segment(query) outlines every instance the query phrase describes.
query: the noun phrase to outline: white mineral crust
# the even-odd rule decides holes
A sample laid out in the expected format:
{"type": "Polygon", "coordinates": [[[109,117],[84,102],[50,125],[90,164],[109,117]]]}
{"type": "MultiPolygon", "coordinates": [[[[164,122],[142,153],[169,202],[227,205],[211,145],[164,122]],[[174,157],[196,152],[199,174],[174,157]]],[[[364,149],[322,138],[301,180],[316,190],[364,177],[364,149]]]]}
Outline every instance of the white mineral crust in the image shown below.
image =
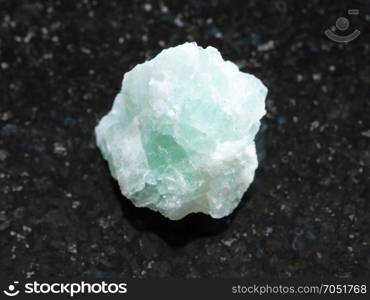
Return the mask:
{"type": "Polygon", "coordinates": [[[267,89],[255,76],[241,72],[235,64],[222,58],[218,50],[212,47],[203,48],[194,43],[187,43],[164,50],[151,60],[138,65],[124,75],[122,89],[115,99],[111,111],[103,117],[95,130],[97,143],[104,157],[108,162],[112,176],[118,181],[122,193],[138,207],[146,207],[159,212],[173,220],[180,219],[190,213],[201,212],[219,218],[229,215],[236,207],[252,181],[258,163],[254,139],[260,125],[260,119],[265,113],[265,100],[267,89]]]}

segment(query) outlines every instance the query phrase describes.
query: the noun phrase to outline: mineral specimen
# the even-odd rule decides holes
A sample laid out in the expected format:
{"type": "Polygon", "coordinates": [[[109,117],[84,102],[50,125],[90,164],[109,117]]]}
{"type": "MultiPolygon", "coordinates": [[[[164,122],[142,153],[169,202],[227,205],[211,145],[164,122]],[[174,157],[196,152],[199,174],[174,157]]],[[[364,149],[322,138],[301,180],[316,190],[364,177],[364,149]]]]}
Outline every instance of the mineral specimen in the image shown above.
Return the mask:
{"type": "Polygon", "coordinates": [[[118,181],[122,193],[138,207],[147,207],[156,211],[173,220],[177,220],[192,212],[203,212],[215,218],[221,218],[231,213],[238,204],[245,191],[253,180],[257,162],[254,138],[260,126],[259,120],[265,113],[265,100],[267,89],[255,76],[239,71],[237,66],[229,61],[224,61],[217,49],[211,47],[203,48],[194,43],[186,43],[175,47],[164,50],[151,60],[138,65],[124,75],[121,92],[115,98],[112,109],[100,122],[95,130],[97,143],[104,157],[108,162],[112,176],[118,181]]]}

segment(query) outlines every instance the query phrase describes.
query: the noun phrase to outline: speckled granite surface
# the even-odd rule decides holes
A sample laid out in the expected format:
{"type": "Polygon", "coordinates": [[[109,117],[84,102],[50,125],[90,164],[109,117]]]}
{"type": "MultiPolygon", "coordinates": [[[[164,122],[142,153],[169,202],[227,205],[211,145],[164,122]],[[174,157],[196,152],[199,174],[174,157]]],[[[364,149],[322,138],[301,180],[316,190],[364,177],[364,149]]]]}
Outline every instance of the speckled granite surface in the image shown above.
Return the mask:
{"type": "Polygon", "coordinates": [[[275,276],[356,277],[370,274],[370,199],[369,176],[370,154],[370,69],[369,6],[367,1],[335,1],[259,1],[196,1],[0,1],[0,274],[48,277],[74,276],[161,277],[236,277],[275,276]],[[114,96],[119,89],[123,73],[166,47],[192,40],[219,48],[225,57],[239,64],[241,69],[256,74],[269,88],[267,115],[258,141],[260,164],[254,183],[233,215],[220,221],[201,215],[193,215],[175,223],[145,209],[136,209],[122,196],[95,144],[93,130],[99,119],[110,109],[114,96]],[[360,8],[360,16],[350,16],[351,29],[359,28],[362,32],[359,38],[347,45],[339,45],[327,39],[323,33],[339,16],[345,16],[348,8],[360,8]],[[229,3],[239,4],[238,9],[229,3]]]}

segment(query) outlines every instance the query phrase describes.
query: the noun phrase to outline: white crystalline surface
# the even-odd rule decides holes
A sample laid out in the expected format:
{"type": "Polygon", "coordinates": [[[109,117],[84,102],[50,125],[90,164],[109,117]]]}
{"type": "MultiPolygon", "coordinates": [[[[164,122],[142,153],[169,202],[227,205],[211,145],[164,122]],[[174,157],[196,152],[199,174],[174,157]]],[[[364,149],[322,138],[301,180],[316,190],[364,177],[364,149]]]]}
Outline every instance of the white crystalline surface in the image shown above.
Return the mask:
{"type": "Polygon", "coordinates": [[[265,113],[265,100],[267,89],[255,76],[239,71],[236,65],[229,61],[224,61],[217,49],[211,47],[203,48],[194,43],[186,43],[179,46],[164,50],[153,59],[135,67],[124,75],[122,89],[115,99],[111,111],[103,118],[95,129],[97,143],[104,157],[108,162],[112,176],[118,181],[122,193],[138,207],[147,207],[161,213],[170,219],[177,220],[193,212],[203,212],[215,218],[220,218],[230,214],[238,204],[242,196],[253,180],[257,162],[254,138],[260,126],[259,120],[265,113]]]}

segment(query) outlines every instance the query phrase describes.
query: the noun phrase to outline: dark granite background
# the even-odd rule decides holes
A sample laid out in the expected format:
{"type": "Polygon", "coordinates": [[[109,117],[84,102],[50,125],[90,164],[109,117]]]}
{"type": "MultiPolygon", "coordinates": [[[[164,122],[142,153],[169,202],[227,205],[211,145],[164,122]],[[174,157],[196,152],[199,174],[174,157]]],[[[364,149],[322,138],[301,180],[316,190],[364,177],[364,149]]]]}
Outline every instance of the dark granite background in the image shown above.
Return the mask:
{"type": "Polygon", "coordinates": [[[48,277],[85,276],[210,278],[272,276],[356,277],[370,275],[370,197],[369,176],[370,154],[370,37],[370,6],[368,1],[204,1],[26,1],[0,0],[0,275],[48,277]],[[239,207],[230,217],[215,221],[204,215],[192,215],[174,223],[147,209],[138,209],[122,196],[95,144],[93,130],[98,121],[110,108],[115,95],[119,90],[123,73],[166,48],[186,41],[197,41],[201,46],[215,45],[226,58],[236,62],[242,70],[256,74],[269,88],[267,109],[258,143],[260,162],[254,182],[239,207]],[[322,33],[341,16],[347,16],[351,22],[350,32],[356,28],[362,31],[360,37],[346,45],[335,44],[322,33]],[[346,13],[351,8],[360,9],[360,15],[349,17],[346,13]]]}

